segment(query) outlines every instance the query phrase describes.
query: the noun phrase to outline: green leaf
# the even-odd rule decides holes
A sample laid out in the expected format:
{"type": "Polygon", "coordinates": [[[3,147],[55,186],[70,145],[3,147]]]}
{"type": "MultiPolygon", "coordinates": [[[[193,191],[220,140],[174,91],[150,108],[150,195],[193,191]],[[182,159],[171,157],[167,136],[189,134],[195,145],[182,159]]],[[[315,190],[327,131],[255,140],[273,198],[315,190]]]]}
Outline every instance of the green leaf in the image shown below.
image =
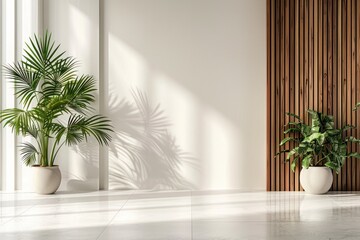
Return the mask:
{"type": "Polygon", "coordinates": [[[302,167],[306,169],[309,168],[309,167],[311,163],[312,157],[312,155],[307,155],[304,159],[303,157],[302,163],[302,167]]]}
{"type": "Polygon", "coordinates": [[[287,142],[292,141],[298,142],[298,139],[291,137],[287,137],[285,138],[281,141],[280,146],[282,146],[287,143],[287,142]]]}
{"type": "Polygon", "coordinates": [[[77,144],[82,141],[87,139],[88,136],[92,136],[102,145],[107,145],[111,139],[109,132],[114,132],[108,119],[100,115],[96,115],[89,118],[85,118],[84,116],[78,115],[71,115],[68,121],[68,125],[66,126],[59,124],[55,127],[57,141],[60,141],[61,137],[65,137],[65,140],[68,145],[72,145],[77,144]]]}
{"type": "Polygon", "coordinates": [[[291,150],[283,150],[275,154],[274,158],[275,158],[279,155],[283,153],[286,153],[290,151],[291,150]]]}
{"type": "Polygon", "coordinates": [[[351,136],[347,138],[346,137],[345,141],[350,142],[356,143],[360,143],[360,139],[358,139],[354,137],[351,136]]]}
{"type": "Polygon", "coordinates": [[[5,66],[4,68],[5,72],[5,76],[6,76],[10,79],[12,79],[16,89],[15,93],[26,109],[32,102],[37,96],[37,89],[39,82],[41,78],[39,73],[34,71],[30,68],[23,62],[20,62],[13,65],[5,66]]]}
{"type": "Polygon", "coordinates": [[[341,134],[342,131],[338,129],[328,129],[330,130],[326,130],[326,132],[328,135],[332,135],[333,136],[341,134]]]}
{"type": "Polygon", "coordinates": [[[288,134],[294,132],[298,132],[302,131],[298,128],[290,128],[286,130],[285,129],[284,134],[288,134]]]}
{"type": "Polygon", "coordinates": [[[289,125],[299,127],[304,123],[300,122],[288,122],[288,123],[284,125],[284,127],[291,126],[289,125]]]}
{"type": "Polygon", "coordinates": [[[33,165],[36,161],[36,159],[39,153],[35,146],[30,143],[22,143],[24,144],[20,145],[20,154],[22,159],[26,166],[33,165]]]}
{"type": "Polygon", "coordinates": [[[354,106],[353,111],[356,111],[360,106],[360,102],[356,103],[355,108],[354,106]]]}
{"type": "Polygon", "coordinates": [[[298,157],[295,157],[292,162],[291,165],[291,169],[294,173],[295,171],[298,159],[298,157]]]}
{"type": "Polygon", "coordinates": [[[63,56],[65,52],[58,52],[60,45],[54,46],[55,42],[52,41],[51,36],[47,31],[44,37],[40,39],[35,35],[33,40],[31,37],[28,44],[27,42],[24,51],[25,52],[24,57],[26,61],[24,63],[29,67],[35,71],[41,74],[42,78],[45,78],[52,69],[55,63],[63,56]]]}
{"type": "Polygon", "coordinates": [[[297,115],[292,113],[287,112],[286,115],[293,117],[297,119],[301,122],[302,122],[301,118],[297,115]]]}
{"type": "Polygon", "coordinates": [[[28,133],[30,128],[36,127],[35,126],[36,122],[35,118],[34,113],[33,111],[26,111],[21,109],[15,108],[11,108],[13,109],[6,109],[2,111],[0,111],[0,123],[4,123],[4,126],[9,126],[11,127],[13,132],[18,135],[20,134],[24,135],[28,133]]]}
{"type": "Polygon", "coordinates": [[[318,126],[313,126],[311,129],[312,133],[319,133],[320,131],[320,127],[318,126]]]}
{"type": "Polygon", "coordinates": [[[93,76],[83,75],[79,78],[74,79],[76,80],[66,82],[63,88],[61,93],[64,98],[68,100],[67,106],[76,111],[80,113],[84,113],[84,110],[88,110],[92,108],[91,104],[96,100],[93,94],[96,89],[95,86],[95,81],[93,76]]]}
{"type": "Polygon", "coordinates": [[[337,171],[338,167],[337,164],[336,164],[333,162],[329,161],[325,163],[325,167],[326,166],[331,169],[337,171]]]}
{"type": "Polygon", "coordinates": [[[311,127],[306,125],[302,125],[301,128],[301,134],[305,137],[306,137],[311,134],[311,127]]]}
{"type": "Polygon", "coordinates": [[[291,150],[288,154],[286,158],[286,161],[290,160],[291,157],[296,154],[299,154],[298,149],[299,151],[299,147],[295,147],[295,148],[291,150]]]}
{"type": "Polygon", "coordinates": [[[356,127],[352,125],[346,125],[340,129],[342,130],[340,131],[346,131],[351,129],[355,129],[356,127]]]}
{"type": "Polygon", "coordinates": [[[324,142],[326,138],[327,134],[325,133],[312,133],[312,134],[304,139],[304,142],[308,142],[310,143],[315,140],[319,143],[318,144],[322,145],[324,142]]]}
{"type": "Polygon", "coordinates": [[[360,153],[354,152],[350,153],[346,156],[348,157],[351,157],[355,158],[360,159],[360,153]]]}

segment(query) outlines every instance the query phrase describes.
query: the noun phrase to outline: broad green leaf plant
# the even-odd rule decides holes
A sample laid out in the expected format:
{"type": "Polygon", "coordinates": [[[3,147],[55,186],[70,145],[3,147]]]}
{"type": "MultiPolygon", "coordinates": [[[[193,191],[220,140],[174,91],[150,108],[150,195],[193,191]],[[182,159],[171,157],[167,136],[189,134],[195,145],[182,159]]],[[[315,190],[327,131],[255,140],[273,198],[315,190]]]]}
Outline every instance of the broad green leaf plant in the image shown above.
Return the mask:
{"type": "Polygon", "coordinates": [[[320,113],[312,110],[307,111],[311,118],[311,125],[305,124],[299,116],[291,113],[286,113],[295,121],[288,122],[285,126],[284,134],[287,135],[280,143],[280,148],[284,148],[287,142],[294,142],[296,146],[292,149],[286,149],[277,153],[275,157],[286,152],[286,161],[291,161],[291,168],[294,172],[298,163],[301,160],[302,167],[307,169],[311,166],[325,166],[335,171],[337,174],[348,157],[360,158],[360,154],[356,152],[349,152],[347,146],[351,143],[359,143],[360,141],[354,137],[350,136],[347,136],[347,131],[356,127],[347,125],[339,129],[334,127],[334,120],[333,116],[320,113]]]}
{"type": "Polygon", "coordinates": [[[106,117],[92,113],[94,109],[90,106],[94,103],[95,80],[92,75],[77,75],[77,62],[74,58],[65,56],[65,52],[59,51],[60,45],[56,45],[48,31],[41,39],[35,35],[25,46],[23,59],[11,65],[4,66],[4,75],[14,83],[16,96],[22,108],[13,108],[0,111],[0,121],[5,126],[10,126],[16,135],[29,136],[34,140],[23,143],[20,147],[20,153],[23,161],[27,165],[53,166],[60,149],[65,145],[71,146],[87,140],[89,136],[93,136],[100,145],[107,145],[111,139],[112,125],[106,117]]]}

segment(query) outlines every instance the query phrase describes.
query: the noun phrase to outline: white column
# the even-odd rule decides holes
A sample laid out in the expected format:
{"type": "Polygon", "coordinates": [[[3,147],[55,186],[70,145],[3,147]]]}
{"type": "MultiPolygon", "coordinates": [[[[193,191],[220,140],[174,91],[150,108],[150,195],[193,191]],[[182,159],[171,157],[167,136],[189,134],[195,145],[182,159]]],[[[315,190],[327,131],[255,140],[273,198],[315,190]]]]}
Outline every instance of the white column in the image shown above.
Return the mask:
{"type": "MultiPolygon", "coordinates": [[[[28,41],[29,37],[35,34],[42,34],[43,30],[43,0],[1,0],[0,9],[0,31],[1,35],[0,42],[1,52],[0,61],[1,65],[13,64],[15,62],[21,60],[25,41],[28,41]]],[[[29,169],[24,167],[20,159],[20,156],[16,146],[22,141],[22,138],[16,136],[12,133],[11,128],[0,128],[0,189],[8,191],[23,189],[29,190],[30,181],[23,181],[29,177],[29,169]]],[[[14,95],[15,91],[13,84],[2,74],[0,85],[0,109],[12,108],[17,106],[18,104],[14,95]]]]}
{"type": "MultiPolygon", "coordinates": [[[[107,55],[105,51],[107,47],[107,38],[104,33],[104,0],[99,0],[99,106],[99,110],[101,114],[105,115],[106,111],[106,107],[108,103],[106,97],[108,93],[107,90],[108,88],[106,79],[108,78],[107,73],[105,66],[108,64],[107,59],[107,55]]],[[[99,190],[108,190],[109,186],[109,168],[108,149],[103,147],[104,148],[100,148],[99,155],[99,190]]]]}
{"type": "MultiPolygon", "coordinates": [[[[26,0],[17,0],[16,13],[16,60],[22,60],[23,50],[26,46],[25,42],[29,43],[29,38],[34,36],[34,34],[41,36],[43,32],[43,0],[34,0],[30,1],[26,0]]],[[[32,190],[32,182],[27,180],[32,178],[30,168],[24,165],[21,160],[20,152],[16,150],[16,157],[18,160],[16,161],[15,182],[16,182],[15,189],[18,190],[32,190]]],[[[20,145],[25,139],[21,137],[17,137],[16,145],[20,145]]],[[[20,107],[19,101],[15,103],[20,107]]],[[[32,140],[26,139],[27,141],[32,140]]]]}
{"type": "MultiPolygon", "coordinates": [[[[16,11],[16,1],[10,0],[2,0],[2,10],[1,14],[2,20],[2,64],[6,64],[13,63],[16,59],[16,11]]],[[[8,191],[15,190],[15,169],[17,159],[16,158],[16,138],[9,127],[2,130],[1,164],[2,166],[2,189],[8,191]]],[[[15,107],[14,87],[4,75],[2,77],[1,100],[1,107],[2,109],[15,107]]]]}

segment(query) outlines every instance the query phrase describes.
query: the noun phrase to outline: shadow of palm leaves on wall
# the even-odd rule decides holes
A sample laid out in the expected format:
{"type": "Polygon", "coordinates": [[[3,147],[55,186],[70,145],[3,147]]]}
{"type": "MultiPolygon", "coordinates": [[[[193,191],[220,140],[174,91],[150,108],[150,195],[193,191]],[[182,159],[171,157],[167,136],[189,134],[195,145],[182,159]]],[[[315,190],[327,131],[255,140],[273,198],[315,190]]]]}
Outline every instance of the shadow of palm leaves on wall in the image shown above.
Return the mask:
{"type": "Polygon", "coordinates": [[[110,184],[110,188],[115,189],[131,188],[140,189],[194,189],[193,184],[184,177],[182,171],[186,167],[197,168],[196,161],[190,154],[185,152],[177,145],[175,137],[170,133],[168,129],[171,125],[169,121],[165,116],[159,105],[152,106],[145,94],[138,90],[132,90],[132,101],[124,99],[119,104],[115,104],[118,100],[110,96],[110,115],[117,117],[112,119],[114,127],[116,131],[114,138],[110,146],[109,180],[110,184]]]}

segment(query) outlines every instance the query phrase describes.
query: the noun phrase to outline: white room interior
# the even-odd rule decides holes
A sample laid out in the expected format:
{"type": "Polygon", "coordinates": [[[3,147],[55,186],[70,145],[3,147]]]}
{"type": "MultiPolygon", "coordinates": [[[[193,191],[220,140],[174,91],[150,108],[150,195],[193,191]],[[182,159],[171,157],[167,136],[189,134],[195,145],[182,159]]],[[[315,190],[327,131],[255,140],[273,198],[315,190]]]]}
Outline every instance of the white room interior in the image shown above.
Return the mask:
{"type": "MultiPolygon", "coordinates": [[[[10,54],[5,53],[3,62],[11,62],[11,53],[20,57],[24,42],[34,33],[49,30],[68,55],[76,57],[80,62],[79,72],[92,74],[98,82],[98,96],[97,109],[112,120],[116,133],[110,147],[96,150],[96,146],[83,145],[64,150],[61,154],[61,167],[63,174],[62,189],[92,190],[121,188],[138,189],[221,189],[266,190],[265,160],[266,94],[266,28],[265,1],[227,1],[225,5],[220,1],[135,1],[101,1],[97,0],[69,1],[48,0],[31,3],[22,0],[17,3],[16,26],[12,31],[17,40],[16,46],[9,39],[9,49],[14,49],[10,54]],[[120,177],[128,175],[131,169],[125,169],[123,162],[131,162],[119,142],[124,140],[122,135],[135,131],[128,142],[140,142],[145,129],[142,125],[133,130],[131,119],[127,119],[127,104],[135,107],[134,91],[147,96],[150,109],[158,106],[164,122],[157,127],[165,134],[161,137],[168,151],[179,151],[176,162],[177,176],[186,185],[174,184],[175,179],[163,177],[171,166],[156,160],[156,152],[143,154],[141,160],[157,164],[151,171],[146,183],[122,182],[120,177]]],[[[3,189],[30,190],[31,185],[22,180],[29,170],[21,164],[5,162],[2,169],[7,169],[2,176],[3,189]]],[[[4,83],[2,96],[4,108],[16,102],[8,102],[13,94],[11,87],[4,83]]],[[[16,153],[14,141],[3,141],[4,157],[16,153]]],[[[128,176],[128,181],[137,176],[128,176]]],[[[2,139],[9,139],[5,133],[2,139]]],[[[4,37],[10,37],[8,31],[4,37]]],[[[143,121],[152,119],[138,119],[143,121]]]]}
{"type": "MultiPolygon", "coordinates": [[[[275,90],[269,80],[269,67],[278,64],[269,54],[269,47],[274,40],[270,37],[271,25],[282,24],[283,18],[278,20],[269,12],[293,6],[297,10],[314,2],[318,5],[326,0],[296,0],[300,5],[291,5],[288,0],[0,0],[0,65],[4,66],[21,60],[30,37],[51,33],[53,39],[68,56],[73,56],[79,61],[78,74],[91,74],[96,81],[95,101],[92,106],[95,111],[109,118],[114,130],[109,146],[100,146],[93,137],[77,145],[62,148],[57,160],[61,173],[61,185],[56,193],[45,195],[35,193],[32,167],[24,166],[18,145],[29,138],[16,135],[9,127],[0,128],[0,239],[92,239],[96,240],[113,239],[170,239],[343,239],[359,239],[360,233],[357,224],[359,213],[359,192],[331,191],[323,195],[315,195],[302,191],[286,191],[270,188],[273,174],[270,169],[269,144],[270,115],[269,88],[275,90]]],[[[0,110],[23,106],[15,96],[16,89],[6,74],[2,72],[0,86],[0,110]]],[[[293,19],[303,19],[296,15],[293,19]]],[[[277,96],[279,86],[275,86],[277,96]]]]}

